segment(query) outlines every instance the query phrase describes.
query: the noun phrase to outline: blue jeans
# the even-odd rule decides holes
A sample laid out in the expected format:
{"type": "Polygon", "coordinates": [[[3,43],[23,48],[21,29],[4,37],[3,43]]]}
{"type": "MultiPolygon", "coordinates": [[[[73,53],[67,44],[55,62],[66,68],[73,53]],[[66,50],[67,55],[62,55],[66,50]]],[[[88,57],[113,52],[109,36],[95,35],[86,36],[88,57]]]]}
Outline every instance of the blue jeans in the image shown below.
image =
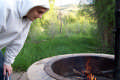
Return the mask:
{"type": "Polygon", "coordinates": [[[0,80],[11,80],[11,75],[9,77],[7,76],[9,74],[7,73],[7,75],[6,76],[3,75],[3,63],[4,63],[4,57],[0,49],[0,80]],[[9,79],[8,79],[9,78],[9,79]]]}

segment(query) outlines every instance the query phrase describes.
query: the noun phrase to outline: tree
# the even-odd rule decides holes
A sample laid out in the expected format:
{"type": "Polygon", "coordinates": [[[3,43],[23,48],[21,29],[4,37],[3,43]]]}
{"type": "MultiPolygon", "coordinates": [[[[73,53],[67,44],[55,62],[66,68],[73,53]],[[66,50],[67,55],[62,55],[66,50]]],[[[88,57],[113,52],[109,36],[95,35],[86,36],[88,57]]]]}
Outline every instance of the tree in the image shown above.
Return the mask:
{"type": "Polygon", "coordinates": [[[115,17],[114,19],[115,15],[114,17],[115,4],[115,0],[94,0],[95,6],[96,15],[98,24],[98,32],[100,33],[102,44],[103,42],[103,48],[105,52],[109,53],[113,52],[114,38],[113,40],[114,34],[113,36],[113,31],[115,24],[115,17]]]}

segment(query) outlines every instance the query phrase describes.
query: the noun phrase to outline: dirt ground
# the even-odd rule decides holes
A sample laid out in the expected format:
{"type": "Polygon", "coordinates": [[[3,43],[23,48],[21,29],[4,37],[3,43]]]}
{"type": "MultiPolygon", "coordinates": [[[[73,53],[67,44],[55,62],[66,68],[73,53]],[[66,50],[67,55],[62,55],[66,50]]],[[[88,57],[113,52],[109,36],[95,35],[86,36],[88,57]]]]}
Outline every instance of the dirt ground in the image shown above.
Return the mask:
{"type": "Polygon", "coordinates": [[[11,77],[12,80],[28,80],[27,77],[27,76],[26,72],[13,72],[12,76],[11,77]]]}

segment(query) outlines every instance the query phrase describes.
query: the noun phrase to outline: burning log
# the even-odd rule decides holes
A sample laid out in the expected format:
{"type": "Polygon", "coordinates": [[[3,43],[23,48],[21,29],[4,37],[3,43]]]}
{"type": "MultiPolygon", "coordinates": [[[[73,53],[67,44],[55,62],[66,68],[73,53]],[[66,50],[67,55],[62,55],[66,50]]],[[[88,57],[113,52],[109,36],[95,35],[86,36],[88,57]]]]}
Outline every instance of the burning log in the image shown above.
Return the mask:
{"type": "Polygon", "coordinates": [[[109,70],[105,71],[100,71],[102,74],[111,73],[115,71],[113,70],[109,70]]]}
{"type": "Polygon", "coordinates": [[[83,74],[75,69],[73,69],[73,72],[81,75],[83,74]]]}
{"type": "Polygon", "coordinates": [[[81,80],[95,80],[97,79],[93,76],[95,75],[93,75],[88,71],[87,70],[80,72],[75,69],[73,69],[73,72],[79,74],[81,76],[79,77],[75,77],[78,78],[81,80]]]}

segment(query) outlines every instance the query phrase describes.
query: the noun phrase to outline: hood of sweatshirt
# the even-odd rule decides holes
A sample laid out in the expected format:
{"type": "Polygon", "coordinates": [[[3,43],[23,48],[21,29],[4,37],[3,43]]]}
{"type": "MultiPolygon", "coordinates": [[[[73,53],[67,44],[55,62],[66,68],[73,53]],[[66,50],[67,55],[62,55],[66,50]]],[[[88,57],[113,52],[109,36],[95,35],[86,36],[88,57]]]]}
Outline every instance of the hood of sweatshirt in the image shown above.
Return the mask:
{"type": "Polygon", "coordinates": [[[50,9],[48,8],[50,8],[49,4],[49,0],[18,0],[18,1],[17,5],[18,3],[17,7],[18,5],[18,10],[20,14],[20,17],[22,17],[26,15],[29,11],[30,9],[34,7],[39,6],[46,8],[50,9]]]}
{"type": "Polygon", "coordinates": [[[0,16],[0,32],[3,31],[5,31],[7,27],[6,27],[8,19],[10,16],[11,14],[12,16],[12,18],[16,16],[21,19],[22,19],[22,17],[26,15],[29,11],[31,9],[37,6],[39,6],[49,9],[50,8],[49,4],[49,0],[0,0],[0,13],[1,11],[0,16]]]}

